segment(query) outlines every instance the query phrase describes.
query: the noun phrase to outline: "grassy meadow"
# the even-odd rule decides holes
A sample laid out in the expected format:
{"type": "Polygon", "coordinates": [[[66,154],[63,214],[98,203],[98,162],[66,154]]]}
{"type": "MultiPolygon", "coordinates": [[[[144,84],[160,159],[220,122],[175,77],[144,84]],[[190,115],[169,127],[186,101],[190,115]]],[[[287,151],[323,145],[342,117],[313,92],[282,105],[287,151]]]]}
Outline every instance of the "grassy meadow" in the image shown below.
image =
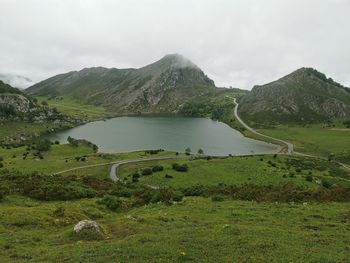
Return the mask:
{"type": "MultiPolygon", "coordinates": [[[[0,147],[0,262],[227,262],[347,262],[350,254],[350,220],[350,172],[334,162],[298,156],[270,155],[217,158],[208,158],[204,156],[183,156],[177,159],[124,164],[117,170],[121,182],[115,183],[109,179],[110,163],[123,160],[175,155],[166,151],[153,154],[142,151],[136,152],[108,154],[97,152],[89,145],[52,144],[50,150],[38,154],[37,143],[30,142],[20,147],[0,147]],[[104,239],[90,233],[76,234],[72,229],[79,221],[85,219],[94,220],[101,226],[108,239],[104,239]],[[174,169],[174,163],[187,168],[183,171],[174,169]],[[61,170],[81,168],[56,175],[61,170]],[[152,171],[146,175],[145,170],[152,171]]],[[[33,124],[25,129],[44,131],[33,124]]],[[[341,149],[341,145],[334,140],[332,147],[341,149]]],[[[4,130],[22,126],[11,126],[2,126],[4,130]]]]}
{"type": "Polygon", "coordinates": [[[190,187],[198,185],[208,185],[212,186],[221,184],[232,185],[241,185],[250,184],[262,186],[275,185],[291,182],[306,188],[315,188],[319,187],[316,181],[328,181],[343,185],[350,186],[350,173],[335,163],[330,163],[327,161],[311,159],[311,158],[285,156],[281,155],[275,157],[271,155],[261,156],[229,157],[225,159],[199,160],[191,160],[187,159],[177,160],[167,160],[135,163],[122,165],[119,170],[120,178],[131,181],[133,173],[137,173],[141,174],[143,169],[159,165],[163,166],[165,170],[141,177],[140,182],[152,185],[178,188],[185,187],[190,187]],[[179,172],[172,169],[172,164],[175,163],[185,164],[189,167],[187,172],[179,172]],[[311,182],[306,180],[307,177],[312,177],[311,182]]]}
{"type": "Polygon", "coordinates": [[[349,255],[349,203],[331,203],[326,205],[317,203],[300,204],[258,203],[250,201],[239,201],[225,200],[221,202],[214,202],[210,198],[196,197],[189,197],[177,205],[153,204],[132,209],[126,212],[112,212],[97,203],[95,198],[66,202],[43,202],[17,196],[8,196],[0,204],[0,254],[1,262],[214,262],[347,262],[349,255]],[[72,226],[81,219],[94,219],[102,226],[109,238],[108,240],[89,240],[77,238],[73,233],[72,226]],[[59,215],[55,214],[59,206],[64,212],[59,215]]]}
{"type": "Polygon", "coordinates": [[[110,115],[104,107],[92,105],[80,102],[71,98],[65,97],[49,98],[51,97],[36,97],[41,104],[43,101],[47,102],[50,107],[55,108],[59,111],[67,115],[79,118],[86,118],[91,120],[105,118],[110,115]]]}
{"type": "Polygon", "coordinates": [[[320,124],[314,124],[306,127],[296,126],[278,126],[273,129],[263,129],[258,131],[268,135],[286,140],[294,144],[295,151],[313,155],[327,157],[331,154],[334,154],[336,159],[342,162],[350,164],[350,129],[343,127],[324,127],[320,124]]]}

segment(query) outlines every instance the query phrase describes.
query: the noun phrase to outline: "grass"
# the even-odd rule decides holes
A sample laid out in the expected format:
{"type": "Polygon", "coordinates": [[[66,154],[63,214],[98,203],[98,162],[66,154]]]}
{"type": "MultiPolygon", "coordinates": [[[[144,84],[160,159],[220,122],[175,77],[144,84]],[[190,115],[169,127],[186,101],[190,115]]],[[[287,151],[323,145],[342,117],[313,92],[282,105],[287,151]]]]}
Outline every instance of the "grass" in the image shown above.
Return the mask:
{"type": "Polygon", "coordinates": [[[42,202],[15,196],[8,196],[0,205],[0,254],[1,262],[215,262],[344,262],[348,260],[350,239],[348,234],[349,214],[349,205],[345,203],[313,204],[281,204],[226,200],[222,202],[213,202],[207,198],[196,197],[188,198],[182,203],[170,206],[159,204],[154,204],[133,209],[127,212],[114,213],[97,204],[95,199],[66,202],[42,202]],[[81,219],[95,219],[104,229],[110,238],[102,241],[90,241],[75,237],[72,233],[73,226],[81,219]],[[61,206],[64,210],[64,216],[54,216],[54,210],[61,206]]]}
{"type": "Polygon", "coordinates": [[[198,185],[214,186],[219,184],[234,185],[238,186],[246,184],[252,184],[261,186],[276,185],[283,183],[292,182],[303,187],[314,189],[318,188],[317,179],[321,180],[325,180],[345,186],[350,186],[350,173],[337,164],[326,161],[302,157],[280,156],[275,158],[269,154],[265,156],[243,157],[235,157],[224,159],[202,160],[169,160],[155,161],[144,163],[134,163],[122,165],[119,169],[118,173],[121,178],[131,181],[131,175],[137,172],[141,174],[142,169],[158,165],[164,166],[164,171],[154,173],[151,175],[141,177],[139,182],[151,185],[162,186],[168,186],[176,188],[187,187],[198,185]],[[186,163],[189,168],[188,172],[178,172],[173,170],[171,166],[173,162],[186,163]],[[314,179],[311,183],[305,179],[310,174],[314,179]],[[166,178],[165,174],[173,177],[171,178],[166,178]]]}
{"type": "Polygon", "coordinates": [[[328,128],[330,127],[325,128],[321,125],[315,125],[308,125],[307,127],[295,126],[278,126],[273,129],[263,129],[258,131],[268,135],[286,140],[294,144],[295,146],[295,151],[313,155],[327,157],[331,153],[335,154],[335,158],[340,161],[350,164],[350,129],[328,128]]]}
{"type": "MultiPolygon", "coordinates": [[[[156,203],[126,209],[113,212],[99,201],[105,193],[111,193],[103,187],[119,187],[108,180],[110,165],[105,165],[76,170],[62,174],[62,176],[76,175],[77,183],[90,185],[102,189],[94,198],[65,201],[41,201],[21,196],[7,195],[0,202],[0,262],[223,262],[348,262],[350,248],[349,228],[350,208],[349,203],[326,202],[290,203],[244,201],[232,200],[230,195],[203,197],[185,197],[184,201],[171,205],[156,203]],[[84,219],[90,219],[98,222],[110,238],[106,240],[92,240],[73,233],[73,225],[84,219]],[[60,207],[60,215],[54,212],[60,207]]],[[[248,184],[259,186],[276,186],[282,183],[293,183],[307,190],[316,192],[322,188],[325,192],[330,190],[318,185],[324,181],[350,188],[350,173],[336,163],[305,157],[279,155],[275,157],[271,155],[263,156],[231,157],[224,159],[183,159],[155,161],[122,165],[118,171],[121,178],[131,181],[131,174],[156,165],[162,165],[165,170],[146,176],[141,176],[139,181],[131,186],[144,184],[169,187],[177,189],[199,185],[208,186],[227,185],[244,186],[248,184]],[[189,169],[186,173],[174,171],[171,166],[175,162],[188,165],[189,169]],[[164,178],[167,173],[173,178],[164,178]],[[311,176],[312,181],[305,180],[311,176]]],[[[34,150],[29,150],[27,158],[23,160],[23,154],[27,152],[26,146],[8,149],[0,147],[0,154],[4,159],[4,169],[8,169],[14,174],[18,171],[28,175],[35,171],[44,174],[43,178],[52,178],[50,185],[57,181],[58,177],[46,177],[56,172],[71,168],[97,164],[104,164],[114,161],[164,155],[171,155],[175,153],[165,152],[154,155],[137,152],[108,154],[96,153],[89,146],[52,145],[51,150],[43,154],[44,160],[33,156],[34,150]],[[76,157],[86,156],[86,161],[77,161],[76,157]]],[[[328,147],[341,150],[349,139],[337,135],[328,147]]],[[[3,126],[2,130],[17,128],[23,126],[14,123],[3,126]]],[[[310,142],[317,143],[316,139],[309,134],[310,142]]],[[[45,131],[43,123],[36,132],[45,131]]],[[[120,197],[126,203],[130,202],[127,197],[120,197]]],[[[26,126],[27,130],[34,130],[33,126],[26,126]]],[[[28,180],[24,180],[24,186],[28,188],[28,180]]],[[[63,177],[66,179],[74,181],[74,177],[63,177]]],[[[322,145],[321,136],[316,133],[322,145]]],[[[8,183],[15,179],[9,177],[8,183]]]]}
{"type": "Polygon", "coordinates": [[[19,122],[10,121],[0,122],[0,141],[7,143],[13,143],[25,140],[30,140],[33,138],[43,134],[51,133],[55,131],[67,128],[73,125],[66,123],[61,124],[50,122],[39,123],[19,122]]]}
{"type": "Polygon", "coordinates": [[[60,112],[70,116],[92,120],[98,119],[105,118],[109,116],[109,114],[104,107],[87,104],[78,101],[71,98],[65,97],[60,97],[57,99],[45,97],[36,97],[40,103],[46,101],[50,107],[55,108],[60,112]]]}
{"type": "MultiPolygon", "coordinates": [[[[335,163],[311,158],[279,155],[275,158],[271,155],[263,156],[231,157],[224,159],[213,159],[209,160],[201,159],[191,160],[187,158],[174,160],[166,160],[124,164],[119,168],[118,173],[121,178],[131,181],[131,175],[136,172],[141,173],[142,169],[156,165],[163,165],[164,171],[154,173],[149,176],[142,176],[139,182],[154,185],[169,186],[177,188],[198,185],[216,185],[220,184],[235,185],[251,184],[260,185],[278,185],[279,183],[292,182],[302,186],[314,188],[319,186],[315,183],[316,179],[324,180],[343,185],[350,185],[350,173],[335,163]],[[174,162],[185,163],[189,166],[189,172],[176,172],[171,167],[174,162]],[[311,183],[304,179],[310,174],[315,180],[311,183]],[[166,174],[170,175],[174,178],[165,178],[166,174]]],[[[34,150],[30,150],[27,158],[23,160],[23,154],[27,152],[26,146],[8,149],[0,147],[0,154],[4,159],[4,167],[13,172],[18,171],[25,174],[36,172],[49,175],[67,169],[98,164],[103,164],[102,166],[90,167],[68,172],[63,175],[89,176],[99,178],[108,178],[110,166],[108,163],[122,160],[144,158],[158,156],[175,155],[170,152],[162,152],[156,155],[151,155],[141,151],[135,152],[109,154],[95,153],[90,147],[83,145],[76,147],[65,144],[57,145],[53,144],[49,152],[43,154],[44,160],[33,155],[34,150]],[[77,157],[86,156],[86,161],[76,161],[77,157]]]]}
{"type": "MultiPolygon", "coordinates": [[[[75,147],[67,144],[57,145],[53,144],[50,151],[43,154],[44,159],[40,159],[32,154],[37,151],[32,150],[26,159],[23,159],[23,154],[27,152],[26,146],[8,149],[4,148],[0,148],[0,154],[4,159],[3,166],[11,171],[18,171],[22,173],[28,173],[37,172],[49,175],[60,171],[72,168],[97,164],[109,163],[115,161],[130,159],[146,158],[152,156],[141,151],[137,152],[120,153],[110,154],[95,153],[90,147],[82,145],[75,147]],[[86,161],[77,161],[75,157],[81,157],[86,155],[86,161]]],[[[101,169],[104,171],[108,171],[109,165],[104,166],[106,167],[88,168],[76,172],[84,175],[89,174],[93,176],[102,176],[107,177],[108,173],[98,173],[101,169]]],[[[167,152],[162,152],[156,155],[158,156],[167,155],[173,155],[173,153],[167,152]]]]}

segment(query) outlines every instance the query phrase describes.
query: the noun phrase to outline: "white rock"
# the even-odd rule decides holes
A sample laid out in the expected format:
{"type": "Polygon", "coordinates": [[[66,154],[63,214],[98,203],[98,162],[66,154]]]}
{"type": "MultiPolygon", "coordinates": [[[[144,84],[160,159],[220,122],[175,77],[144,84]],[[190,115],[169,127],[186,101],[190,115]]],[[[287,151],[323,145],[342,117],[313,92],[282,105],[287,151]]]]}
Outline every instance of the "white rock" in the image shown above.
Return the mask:
{"type": "Polygon", "coordinates": [[[95,231],[100,234],[100,235],[106,239],[108,239],[108,238],[104,233],[100,227],[95,221],[89,220],[83,220],[74,226],[74,230],[77,234],[78,233],[83,230],[91,230],[95,231]]]}

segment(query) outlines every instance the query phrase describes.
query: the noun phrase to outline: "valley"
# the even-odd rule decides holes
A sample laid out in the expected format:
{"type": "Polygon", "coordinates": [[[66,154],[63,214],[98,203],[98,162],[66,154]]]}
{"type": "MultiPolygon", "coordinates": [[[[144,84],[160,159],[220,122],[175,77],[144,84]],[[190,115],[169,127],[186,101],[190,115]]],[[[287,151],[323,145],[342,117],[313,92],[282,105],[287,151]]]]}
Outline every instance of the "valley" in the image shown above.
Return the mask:
{"type": "Polygon", "coordinates": [[[217,88],[201,69],[180,55],[168,55],[156,62],[139,69],[122,69],[90,68],[58,75],[36,84],[23,92],[4,85],[0,95],[6,103],[1,104],[0,142],[0,257],[3,262],[153,262],[156,254],[158,262],[212,262],[213,257],[221,263],[233,258],[242,262],[346,262],[348,258],[350,183],[350,171],[340,163],[350,164],[347,89],[313,70],[303,69],[271,84],[255,88],[250,92],[238,89],[217,88]],[[81,220],[93,220],[101,227],[104,237],[88,228],[78,234],[72,229],[81,220]],[[306,109],[300,92],[318,94],[316,101],[324,101],[323,106],[306,109]],[[329,101],[340,107],[332,112],[328,106],[329,101]],[[286,111],[286,100],[293,102],[286,111]],[[314,156],[301,156],[298,152],[314,156]]]}

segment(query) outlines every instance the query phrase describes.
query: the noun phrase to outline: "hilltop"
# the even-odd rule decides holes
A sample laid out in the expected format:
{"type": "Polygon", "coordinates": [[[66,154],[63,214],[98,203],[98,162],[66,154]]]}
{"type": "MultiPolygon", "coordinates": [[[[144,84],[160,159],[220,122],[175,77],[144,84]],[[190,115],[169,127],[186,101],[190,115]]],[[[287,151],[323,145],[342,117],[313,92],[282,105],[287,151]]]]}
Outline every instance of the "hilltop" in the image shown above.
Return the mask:
{"type": "Polygon", "coordinates": [[[83,69],[79,71],[74,71],[52,77],[34,85],[25,91],[30,95],[52,97],[63,96],[75,99],[88,104],[103,106],[111,112],[122,114],[161,112],[177,112],[182,104],[199,97],[219,92],[212,80],[206,76],[202,70],[192,62],[183,56],[175,54],[165,56],[156,62],[141,68],[135,69],[134,68],[124,69],[97,67],[83,69]]]}
{"type": "Polygon", "coordinates": [[[312,68],[301,68],[288,75],[270,83],[260,86],[255,86],[250,93],[244,96],[240,102],[239,114],[245,119],[253,123],[263,124],[270,123],[313,123],[326,122],[335,118],[346,118],[350,117],[350,89],[345,87],[329,78],[322,73],[312,68]]]}

